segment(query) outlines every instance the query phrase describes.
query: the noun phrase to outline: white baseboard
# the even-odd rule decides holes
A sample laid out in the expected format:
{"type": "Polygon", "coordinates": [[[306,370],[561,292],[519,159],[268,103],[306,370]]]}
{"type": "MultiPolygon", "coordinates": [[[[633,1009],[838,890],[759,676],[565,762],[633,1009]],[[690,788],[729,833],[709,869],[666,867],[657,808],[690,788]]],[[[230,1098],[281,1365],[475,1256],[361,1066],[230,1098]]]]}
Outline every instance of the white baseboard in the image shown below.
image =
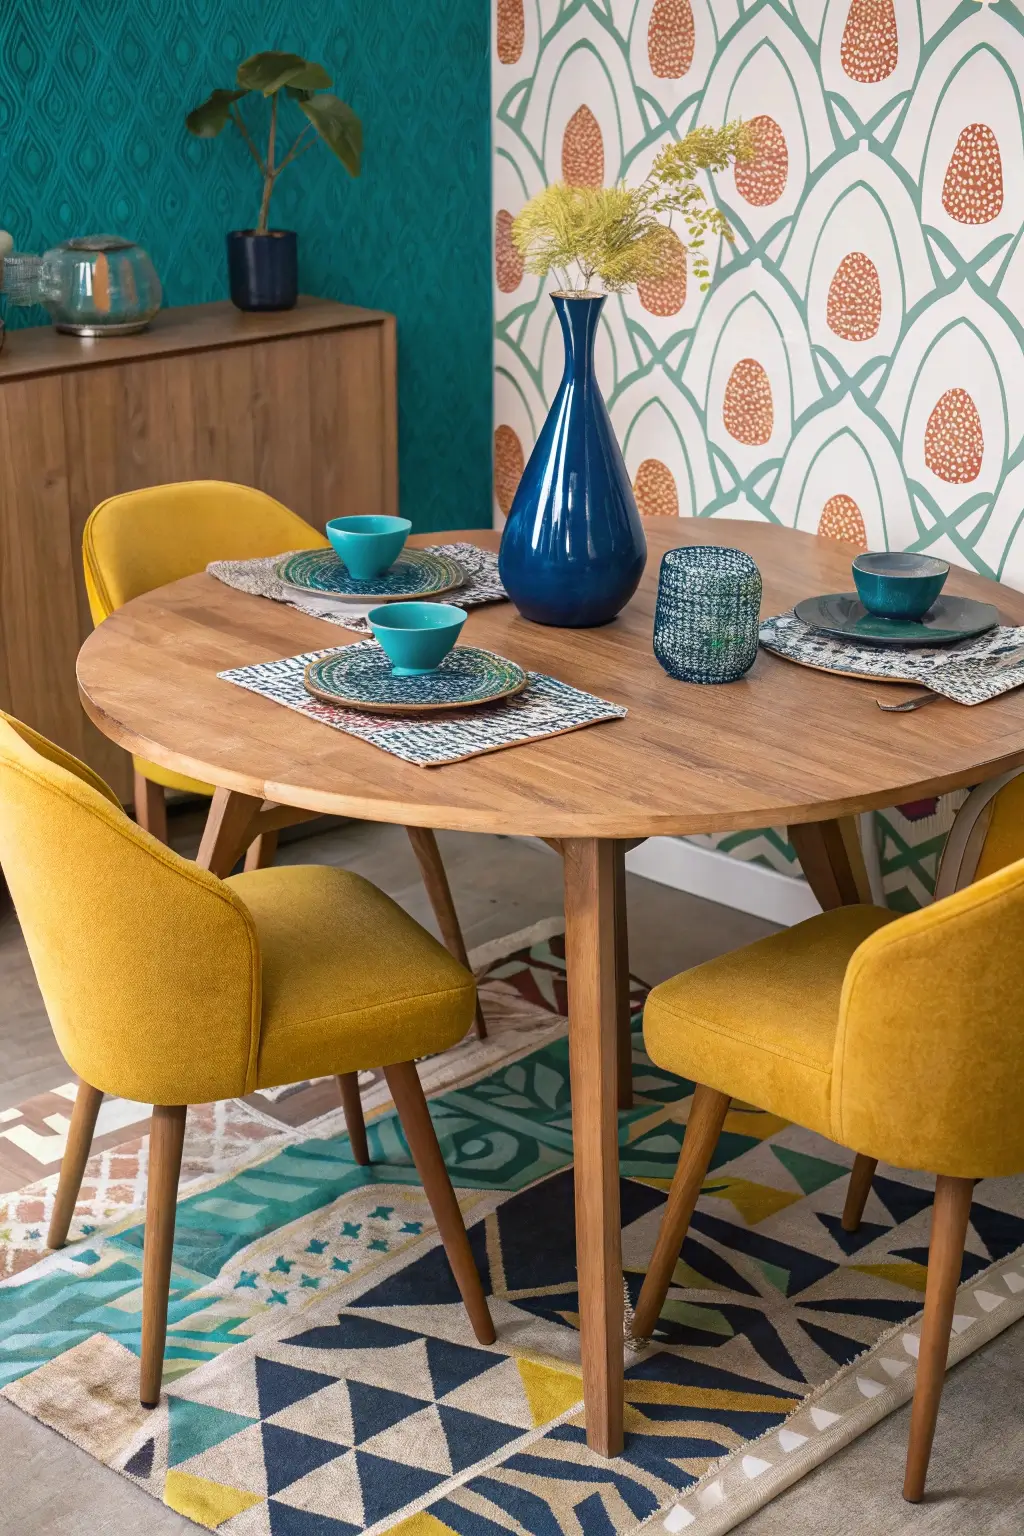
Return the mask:
{"type": "Polygon", "coordinates": [[[745,861],[674,837],[654,837],[639,845],[626,856],[627,869],[633,873],[782,925],[790,926],[821,911],[820,905],[803,878],[784,875],[762,865],[745,861]]]}

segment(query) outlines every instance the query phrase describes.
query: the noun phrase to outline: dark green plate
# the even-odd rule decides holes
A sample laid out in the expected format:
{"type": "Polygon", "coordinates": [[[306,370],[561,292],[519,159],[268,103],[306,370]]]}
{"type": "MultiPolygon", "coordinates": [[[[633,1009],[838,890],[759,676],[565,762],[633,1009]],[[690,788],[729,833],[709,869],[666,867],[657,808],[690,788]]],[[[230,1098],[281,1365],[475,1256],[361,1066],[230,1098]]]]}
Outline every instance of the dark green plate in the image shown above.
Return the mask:
{"type": "Polygon", "coordinates": [[[884,646],[931,646],[956,642],[984,633],[999,624],[998,612],[994,605],[960,597],[941,595],[921,620],[914,621],[887,619],[869,613],[855,593],[825,595],[806,599],[796,605],[794,611],[798,619],[817,630],[835,637],[884,646]]]}
{"type": "Polygon", "coordinates": [[[307,664],[303,680],[307,692],[320,701],[334,706],[384,714],[414,714],[464,708],[491,703],[517,695],[527,686],[528,676],[516,663],[481,648],[456,646],[433,672],[411,676],[395,676],[389,658],[376,641],[367,641],[341,650],[307,664]]]}
{"type": "Polygon", "coordinates": [[[380,603],[434,597],[460,587],[465,581],[465,572],[455,560],[424,550],[406,548],[389,569],[368,580],[359,580],[351,576],[346,567],[331,548],[304,551],[284,557],[276,568],[276,574],[283,583],[306,595],[327,596],[344,601],[380,603]]]}

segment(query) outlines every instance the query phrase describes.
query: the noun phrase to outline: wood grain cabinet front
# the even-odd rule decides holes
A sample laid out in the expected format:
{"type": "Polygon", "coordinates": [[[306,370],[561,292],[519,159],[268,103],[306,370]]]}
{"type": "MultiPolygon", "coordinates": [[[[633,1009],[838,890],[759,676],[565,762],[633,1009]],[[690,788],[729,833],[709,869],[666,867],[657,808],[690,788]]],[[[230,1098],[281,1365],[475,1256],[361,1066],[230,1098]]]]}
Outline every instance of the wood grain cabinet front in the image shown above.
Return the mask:
{"type": "Polygon", "coordinates": [[[397,512],[397,459],[395,321],[387,314],[315,299],[301,299],[294,311],[248,316],[223,303],[164,310],[142,335],[93,341],[55,334],[49,327],[10,332],[0,360],[0,705],[93,765],[125,799],[130,797],[130,763],[126,755],[97,732],[80,709],[75,677],[76,653],[92,626],[82,577],[81,536],[89,512],[106,497],[151,485],[196,479],[221,479],[257,486],[319,527],[336,515],[397,512]]]}

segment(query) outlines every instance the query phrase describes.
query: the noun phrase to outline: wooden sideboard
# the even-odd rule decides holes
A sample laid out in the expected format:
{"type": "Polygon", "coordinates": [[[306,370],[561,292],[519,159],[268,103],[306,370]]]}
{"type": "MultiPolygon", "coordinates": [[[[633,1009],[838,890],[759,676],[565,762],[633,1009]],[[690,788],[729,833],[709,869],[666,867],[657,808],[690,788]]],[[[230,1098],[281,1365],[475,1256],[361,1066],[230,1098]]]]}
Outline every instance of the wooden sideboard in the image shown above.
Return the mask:
{"type": "Polygon", "coordinates": [[[111,495],[155,484],[195,479],[224,479],[260,487],[319,527],[336,515],[397,512],[397,457],[395,323],[392,315],[304,297],[292,311],[247,316],[226,302],[164,310],[141,335],[92,341],[58,334],[48,327],[9,332],[0,359],[0,705],[95,766],[124,799],[130,798],[130,760],[90,725],[79,704],[75,676],[76,654],[91,625],[82,572],[81,535],[90,510],[111,495]]]}

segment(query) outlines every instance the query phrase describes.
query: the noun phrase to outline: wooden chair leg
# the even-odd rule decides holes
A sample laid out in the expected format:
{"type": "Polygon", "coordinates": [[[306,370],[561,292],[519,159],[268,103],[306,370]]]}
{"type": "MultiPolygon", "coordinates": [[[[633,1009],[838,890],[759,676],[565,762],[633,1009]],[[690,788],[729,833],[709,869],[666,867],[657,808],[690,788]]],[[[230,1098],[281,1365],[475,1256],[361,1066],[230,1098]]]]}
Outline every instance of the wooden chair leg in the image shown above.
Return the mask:
{"type": "MultiPolygon", "coordinates": [[[[434,832],[428,828],[407,827],[407,833],[419,866],[426,891],[445,946],[456,959],[469,970],[468,954],[452,897],[449,884],[434,832]]],[[[482,1040],[487,1037],[487,1028],[479,998],[476,1005],[475,1025],[478,1038],[482,1040]]]]}
{"type": "Polygon", "coordinates": [[[103,1097],[102,1092],[80,1081],[72,1113],[67,1145],[61,1164],[58,1186],[47,1238],[48,1247],[55,1249],[64,1246],[73,1216],[92,1142],[97,1117],[103,1097]]]}
{"type": "Polygon", "coordinates": [[[368,1148],[365,1122],[361,1101],[357,1071],[337,1076],[345,1121],[355,1162],[362,1166],[368,1166],[371,1161],[368,1148]]]}
{"type": "Polygon", "coordinates": [[[272,831],[263,833],[253,840],[246,852],[244,866],[246,872],[252,871],[272,866],[276,857],[278,842],[278,831],[272,831]]]}
{"type": "Polygon", "coordinates": [[[618,1109],[624,1110],[633,1108],[632,1068],[632,1022],[630,1000],[630,981],[625,856],[628,844],[620,841],[615,850],[614,896],[615,969],[617,1027],[618,1031],[618,1109]]]}
{"type": "Polygon", "coordinates": [[[138,825],[166,845],[169,841],[165,791],[163,787],[147,779],[136,767],[133,778],[133,787],[135,818],[138,825]]]}
{"type": "Polygon", "coordinates": [[[161,1390],[176,1211],[176,1202],[187,1110],[185,1106],[154,1106],[150,1124],[149,1162],[143,1264],[143,1303],[140,1382],[140,1400],[143,1407],[156,1408],[161,1390]]]}
{"type": "Polygon", "coordinates": [[[673,1271],[681,1248],[731,1101],[729,1096],[699,1084],[694,1094],[679,1160],[670,1191],[654,1253],[636,1306],[633,1332],[636,1339],[651,1337],[667,1295],[673,1271]]]}
{"type": "Polygon", "coordinates": [[[922,1499],[946,1367],[951,1327],[960,1275],[975,1180],[940,1176],[937,1180],[930,1242],[923,1325],[921,1336],[903,1493],[905,1499],[914,1503],[922,1499]]]}
{"type": "Polygon", "coordinates": [[[851,1173],[841,1221],[842,1230],[851,1233],[858,1231],[877,1165],[877,1160],[858,1153],[851,1173]]]}
{"type": "Polygon", "coordinates": [[[460,1209],[441,1152],[414,1062],[404,1062],[384,1069],[403,1129],[438,1228],[444,1248],[476,1337],[481,1344],[494,1343],[496,1335],[460,1209]]]}

